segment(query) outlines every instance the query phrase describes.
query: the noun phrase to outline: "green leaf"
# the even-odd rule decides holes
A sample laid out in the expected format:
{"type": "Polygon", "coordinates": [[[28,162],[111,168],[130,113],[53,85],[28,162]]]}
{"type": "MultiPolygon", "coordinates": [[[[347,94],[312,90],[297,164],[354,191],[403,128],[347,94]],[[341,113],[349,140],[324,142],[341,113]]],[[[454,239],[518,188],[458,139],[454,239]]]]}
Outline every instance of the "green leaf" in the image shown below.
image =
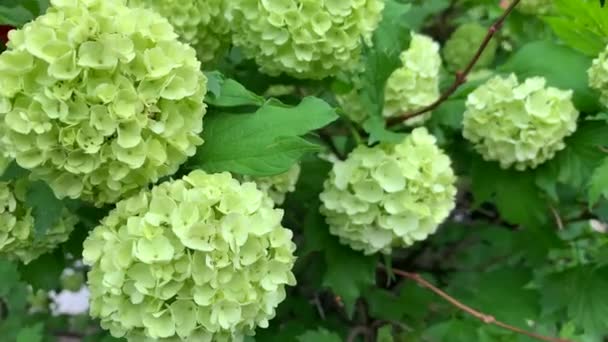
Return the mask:
{"type": "Polygon", "coordinates": [[[549,276],[544,280],[542,290],[542,299],[543,309],[548,313],[565,310],[569,319],[575,322],[578,326],[583,328],[585,332],[599,336],[603,335],[608,329],[608,294],[608,267],[598,268],[591,266],[582,266],[549,276]]]}
{"type": "Polygon", "coordinates": [[[516,268],[501,268],[488,272],[481,272],[459,273],[460,280],[450,280],[450,285],[458,288],[452,291],[452,294],[468,305],[485,313],[489,314],[506,323],[523,328],[528,328],[527,320],[533,320],[539,317],[540,309],[538,305],[539,295],[537,291],[525,288],[532,277],[532,273],[523,267],[516,268]]]}
{"type": "Polygon", "coordinates": [[[363,128],[370,134],[369,139],[369,143],[372,144],[380,141],[390,143],[399,143],[404,139],[406,135],[402,133],[394,132],[387,129],[385,121],[382,117],[378,116],[369,116],[363,124],[363,128]]]}
{"type": "Polygon", "coordinates": [[[301,335],[296,338],[300,342],[341,342],[342,340],[338,334],[330,332],[323,328],[319,328],[318,330],[312,330],[308,331],[301,335]]]}
{"type": "Polygon", "coordinates": [[[13,159],[4,172],[0,177],[0,181],[11,181],[21,177],[26,176],[29,172],[28,170],[21,168],[13,159]]]}
{"type": "Polygon", "coordinates": [[[410,34],[405,16],[409,9],[409,5],[399,3],[393,0],[386,1],[382,20],[373,36],[373,45],[365,48],[364,55],[364,61],[365,71],[360,75],[362,87],[360,95],[363,105],[370,114],[370,118],[365,122],[364,127],[370,135],[369,143],[372,144],[378,141],[393,141],[397,137],[386,129],[382,115],[384,103],[384,93],[386,82],[390,76],[401,64],[400,57],[401,52],[409,46],[410,34]]]}
{"type": "Polygon", "coordinates": [[[543,18],[544,21],[549,24],[558,37],[568,45],[586,54],[594,57],[603,51],[608,41],[608,13],[600,8],[596,2],[592,1],[570,0],[555,0],[554,7],[554,16],[543,18]]]}
{"type": "Polygon", "coordinates": [[[472,184],[471,189],[477,205],[487,201],[495,204],[503,218],[509,222],[515,224],[520,224],[530,228],[542,225],[546,220],[546,216],[548,208],[547,204],[536,185],[534,172],[528,171],[523,172],[519,171],[501,169],[497,163],[491,162],[486,162],[477,157],[473,159],[471,174],[472,184]]]}
{"type": "Polygon", "coordinates": [[[384,326],[378,330],[377,338],[377,342],[394,342],[394,339],[392,333],[392,328],[390,325],[386,325],[384,326]]]}
{"type": "Polygon", "coordinates": [[[202,135],[205,142],[191,160],[189,166],[193,168],[201,168],[209,172],[219,172],[226,171],[255,176],[268,176],[285,172],[304,155],[310,152],[320,151],[321,147],[300,137],[313,130],[323,127],[338,118],[334,110],[325,102],[317,98],[307,97],[298,106],[289,108],[267,103],[256,112],[251,114],[238,114],[216,113],[205,118],[205,130],[202,135]]]}
{"type": "Polygon", "coordinates": [[[218,72],[213,72],[205,74],[208,78],[208,86],[209,92],[205,100],[209,104],[213,106],[220,107],[256,106],[262,106],[266,100],[263,97],[259,96],[248,90],[244,86],[232,79],[226,79],[218,72]]]}
{"type": "Polygon", "coordinates": [[[0,297],[4,297],[8,295],[15,284],[19,283],[20,277],[16,264],[7,260],[0,260],[0,279],[3,279],[0,283],[0,297]]]}
{"type": "Polygon", "coordinates": [[[608,125],[600,121],[586,121],[580,123],[576,132],[565,140],[566,148],[556,154],[554,158],[543,165],[537,170],[537,183],[542,184],[543,188],[551,192],[555,192],[555,183],[561,183],[583,191],[587,189],[588,183],[594,171],[602,162],[606,155],[599,148],[608,145],[608,125]]]}
{"type": "Polygon", "coordinates": [[[537,41],[522,46],[505,64],[497,69],[501,72],[509,73],[514,71],[521,81],[525,78],[535,76],[546,77],[548,85],[566,90],[571,88],[574,92],[573,100],[577,108],[584,112],[593,113],[600,109],[597,93],[589,87],[587,71],[591,64],[592,59],[568,47],[549,41],[537,41]]]}
{"type": "Polygon", "coordinates": [[[56,198],[50,187],[45,183],[41,181],[36,181],[29,184],[26,197],[26,203],[32,210],[32,215],[34,218],[34,227],[35,231],[39,236],[43,235],[46,231],[57,223],[61,217],[63,211],[64,205],[62,201],[56,198]]]}
{"type": "Polygon", "coordinates": [[[38,323],[32,326],[22,328],[17,335],[16,342],[39,342],[43,341],[44,326],[42,323],[38,323]]]}
{"type": "Polygon", "coordinates": [[[34,15],[27,9],[20,5],[19,6],[11,7],[0,6],[0,24],[4,25],[8,25],[12,26],[19,27],[26,23],[34,18],[34,15]]]}
{"type": "Polygon", "coordinates": [[[336,294],[340,296],[345,305],[347,313],[352,316],[357,299],[370,287],[375,284],[375,269],[377,262],[377,257],[371,256],[366,256],[340,244],[336,240],[333,246],[325,245],[325,259],[327,266],[326,274],[324,276],[323,285],[331,289],[336,294]]]}
{"type": "Polygon", "coordinates": [[[60,287],[60,276],[66,266],[63,254],[61,250],[57,250],[53,253],[44,255],[38,258],[26,265],[20,265],[19,269],[22,279],[35,289],[52,290],[60,287]]]}
{"type": "Polygon", "coordinates": [[[606,157],[600,166],[596,168],[591,177],[589,191],[588,195],[590,207],[593,207],[599,200],[601,196],[608,198],[608,157],[606,157]]]}
{"type": "Polygon", "coordinates": [[[425,336],[427,340],[434,341],[464,342],[478,341],[477,329],[477,323],[466,320],[451,319],[431,326],[425,331],[425,336]]]}
{"type": "Polygon", "coordinates": [[[450,0],[425,0],[419,4],[413,5],[405,16],[408,27],[415,31],[419,31],[421,30],[425,20],[430,16],[437,14],[446,9],[450,6],[450,0]]]}

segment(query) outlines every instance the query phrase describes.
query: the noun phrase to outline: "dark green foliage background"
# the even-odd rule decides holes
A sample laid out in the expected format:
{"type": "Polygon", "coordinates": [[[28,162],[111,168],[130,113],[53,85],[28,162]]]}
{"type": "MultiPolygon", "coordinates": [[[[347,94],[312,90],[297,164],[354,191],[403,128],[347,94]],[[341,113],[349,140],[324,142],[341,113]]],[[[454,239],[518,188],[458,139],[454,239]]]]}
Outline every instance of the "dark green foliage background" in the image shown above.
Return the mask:
{"type": "MultiPolygon", "coordinates": [[[[299,258],[295,270],[298,281],[268,329],[259,329],[253,341],[296,341],[305,342],[364,341],[365,333],[354,337],[357,331],[367,332],[369,338],[377,341],[524,342],[529,338],[474,319],[413,282],[400,279],[377,268],[379,264],[418,273],[460,301],[503,322],[538,334],[585,342],[602,342],[608,335],[608,163],[608,115],[598,102],[598,94],[588,87],[587,70],[592,60],[608,44],[608,9],[602,9],[604,0],[554,0],[555,14],[540,19],[513,12],[498,38],[502,46],[494,69],[499,73],[516,73],[519,78],[543,75],[551,86],[574,90],[574,102],[582,114],[577,132],[566,140],[567,148],[536,170],[521,172],[500,169],[497,164],[483,161],[460,135],[465,96],[484,80],[467,83],[435,111],[427,125],[453,159],[459,178],[458,208],[436,235],[409,248],[395,251],[392,257],[367,257],[337,243],[318,211],[320,190],[331,165],[316,155],[327,151],[328,139],[344,155],[362,140],[372,143],[398,141],[407,132],[388,130],[381,115],[385,83],[393,70],[399,67],[399,52],[407,46],[411,30],[426,32],[442,43],[459,23],[477,21],[488,27],[502,12],[497,0],[436,0],[402,1],[388,0],[383,21],[373,36],[374,46],[365,50],[361,97],[371,117],[359,128],[340,114],[333,93],[350,90],[346,74],[333,79],[313,82],[261,75],[251,61],[243,61],[235,49],[215,71],[207,72],[209,113],[205,119],[204,144],[176,176],[198,167],[210,172],[224,171],[259,176],[282,173],[299,160],[303,171],[296,190],[285,202],[285,225],[294,229],[299,258]],[[291,85],[295,91],[273,99],[263,95],[271,85],[291,85]]],[[[66,266],[85,272],[77,263],[85,237],[110,208],[94,209],[81,202],[57,200],[46,184],[36,181],[28,191],[27,203],[33,210],[37,232],[42,233],[58,219],[57,215],[66,206],[82,219],[69,241],[53,252],[26,266],[0,260],[0,340],[24,342],[55,341],[68,337],[91,341],[115,341],[86,316],[51,316],[46,305],[31,300],[28,289],[61,290],[60,275],[66,266]]],[[[48,0],[0,0],[0,24],[18,27],[45,11],[48,0]]],[[[10,180],[26,172],[12,164],[0,180],[10,180]]],[[[454,78],[444,71],[443,86],[447,88],[454,78]]]]}

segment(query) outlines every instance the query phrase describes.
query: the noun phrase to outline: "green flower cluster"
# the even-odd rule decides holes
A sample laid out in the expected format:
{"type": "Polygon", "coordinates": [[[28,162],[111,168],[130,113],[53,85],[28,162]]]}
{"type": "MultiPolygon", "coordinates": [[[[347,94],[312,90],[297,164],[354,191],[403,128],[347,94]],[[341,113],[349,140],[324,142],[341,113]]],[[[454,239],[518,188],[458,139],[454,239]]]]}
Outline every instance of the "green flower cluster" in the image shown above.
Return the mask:
{"type": "Polygon", "coordinates": [[[608,107],[608,45],[605,50],[599,54],[599,56],[593,60],[592,64],[588,71],[589,83],[591,87],[599,91],[600,95],[600,101],[604,106],[608,107]]]}
{"type": "MultiPolygon", "coordinates": [[[[467,23],[458,27],[453,33],[443,47],[443,56],[446,64],[449,70],[454,71],[463,70],[474,56],[477,50],[487,33],[487,29],[476,23],[467,23]]],[[[476,63],[474,70],[478,70],[489,66],[493,61],[495,57],[498,44],[495,40],[490,40],[487,46],[476,63]]]]}
{"type": "MultiPolygon", "coordinates": [[[[439,87],[441,63],[441,58],[439,52],[439,45],[430,38],[420,34],[412,34],[412,38],[408,49],[402,52],[400,58],[403,65],[395,70],[388,79],[385,90],[384,117],[391,117],[419,109],[432,103],[439,97],[439,87]]],[[[338,100],[347,115],[355,122],[362,122],[369,116],[359,100],[359,82],[355,81],[355,89],[347,95],[338,96],[338,100]]],[[[430,113],[405,121],[406,125],[416,125],[422,123],[430,117],[430,113]]]]}
{"type": "Polygon", "coordinates": [[[143,186],[175,171],[203,142],[199,135],[205,110],[203,99],[206,89],[206,81],[192,48],[179,42],[168,21],[152,11],[126,7],[124,0],[52,0],[52,5],[46,14],[25,25],[23,29],[11,31],[8,50],[0,55],[0,127],[2,144],[21,167],[31,170],[34,176],[47,182],[59,197],[81,198],[98,204],[111,203],[143,186]]]}
{"type": "Polygon", "coordinates": [[[517,5],[516,9],[522,13],[532,15],[544,15],[549,14],[552,10],[552,6],[553,0],[521,0],[521,2],[517,5]]]}
{"type": "MultiPolygon", "coordinates": [[[[25,203],[29,182],[27,178],[19,179],[0,183],[0,256],[12,260],[19,260],[26,264],[53,250],[61,243],[67,240],[77,221],[76,217],[66,210],[58,222],[40,235],[34,229],[34,219],[30,209],[25,203]]],[[[0,175],[4,173],[7,159],[0,155],[0,175]]]]}
{"type": "Polygon", "coordinates": [[[554,157],[557,152],[565,147],[564,138],[572,134],[577,128],[576,120],[579,114],[572,102],[572,90],[566,91],[551,87],[546,87],[546,80],[541,77],[533,77],[520,84],[516,76],[512,74],[506,77],[495,76],[470,94],[467,99],[463,125],[463,136],[474,144],[476,150],[487,160],[498,161],[503,169],[513,166],[518,170],[533,168],[554,157]]]}
{"type": "Polygon", "coordinates": [[[412,245],[416,241],[423,240],[436,231],[439,225],[444,221],[455,206],[456,180],[449,157],[437,147],[435,138],[424,128],[416,128],[404,141],[395,145],[380,145],[372,148],[362,145],[356,148],[345,161],[337,161],[324,184],[324,190],[320,196],[322,203],[321,211],[326,217],[331,233],[338,236],[342,242],[368,255],[379,251],[388,254],[392,248],[412,245]]]}
{"type": "Polygon", "coordinates": [[[369,41],[380,20],[384,4],[384,0],[328,0],[324,1],[312,0],[230,0],[234,44],[242,48],[246,56],[255,59],[262,71],[271,75],[277,75],[283,72],[298,78],[319,79],[334,75],[340,71],[357,68],[363,40],[369,41]]]}
{"type": "Polygon", "coordinates": [[[275,307],[286,298],[285,285],[295,285],[295,278],[291,271],[295,261],[291,231],[281,226],[282,210],[273,208],[273,202],[251,182],[241,184],[228,173],[210,174],[197,170],[179,180],[164,183],[118,203],[116,207],[84,241],[83,261],[92,267],[87,278],[91,293],[91,316],[101,318],[101,324],[115,336],[126,336],[131,341],[172,341],[177,340],[200,341],[239,341],[244,335],[252,334],[257,326],[266,327],[275,314],[275,307]]]}
{"type": "Polygon", "coordinates": [[[210,62],[216,59],[230,45],[230,29],[227,16],[227,2],[223,0],[129,0],[129,5],[149,8],[166,17],[174,27],[176,32],[184,43],[190,44],[197,52],[199,59],[203,62],[210,62]]]}
{"type": "Polygon", "coordinates": [[[243,177],[245,181],[251,181],[256,183],[257,187],[268,195],[273,200],[275,204],[280,205],[284,203],[286,194],[294,191],[300,175],[301,169],[300,164],[296,164],[286,172],[278,175],[266,177],[257,177],[245,176],[243,177]]]}

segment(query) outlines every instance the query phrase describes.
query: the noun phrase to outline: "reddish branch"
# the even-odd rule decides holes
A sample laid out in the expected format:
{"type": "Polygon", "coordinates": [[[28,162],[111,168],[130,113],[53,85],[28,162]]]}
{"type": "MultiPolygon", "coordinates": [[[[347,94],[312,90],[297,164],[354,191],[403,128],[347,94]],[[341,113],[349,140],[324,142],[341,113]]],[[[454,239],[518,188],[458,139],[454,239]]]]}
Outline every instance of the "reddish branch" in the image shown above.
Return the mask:
{"type": "Polygon", "coordinates": [[[467,81],[467,77],[475,66],[488,45],[495,35],[503,25],[505,21],[515,7],[519,4],[520,0],[514,0],[505,10],[501,16],[489,29],[485,37],[477,51],[464,70],[456,72],[454,82],[436,101],[429,105],[418,110],[387,119],[387,125],[390,127],[401,123],[407,120],[431,111],[437,108],[451,96],[455,93],[457,89],[467,81]]]}
{"type": "MultiPolygon", "coordinates": [[[[518,328],[507,324],[497,320],[494,316],[482,313],[462,303],[432,284],[416,273],[411,273],[399,270],[393,268],[392,270],[395,274],[414,281],[420,285],[430,290],[457,308],[466,313],[487,324],[491,324],[513,332],[533,338],[538,340],[550,342],[573,342],[570,340],[562,339],[544,336],[518,328]]],[[[383,265],[379,265],[379,268],[386,271],[386,269],[383,265]]]]}
{"type": "Polygon", "coordinates": [[[4,44],[8,42],[8,32],[15,28],[14,27],[7,25],[0,25],[0,43],[4,44]]]}

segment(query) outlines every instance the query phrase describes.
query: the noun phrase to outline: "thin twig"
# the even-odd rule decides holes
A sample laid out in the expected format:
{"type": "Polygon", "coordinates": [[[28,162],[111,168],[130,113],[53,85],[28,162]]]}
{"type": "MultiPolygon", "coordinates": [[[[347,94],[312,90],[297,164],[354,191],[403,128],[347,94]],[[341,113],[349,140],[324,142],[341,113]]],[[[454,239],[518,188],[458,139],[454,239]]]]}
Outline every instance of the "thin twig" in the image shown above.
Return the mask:
{"type": "Polygon", "coordinates": [[[400,115],[401,116],[392,117],[387,120],[387,126],[393,126],[399,124],[407,120],[434,110],[453,95],[460,86],[466,83],[468,74],[470,73],[475,66],[492,39],[502,26],[515,7],[519,4],[520,0],[514,0],[510,5],[497,20],[494,24],[490,26],[487,33],[477,51],[464,70],[456,72],[455,79],[453,83],[436,101],[429,105],[418,110],[400,115]]]}
{"type": "MultiPolygon", "coordinates": [[[[487,324],[492,324],[507,330],[533,338],[538,340],[550,342],[574,342],[570,340],[548,337],[531,332],[512,326],[497,320],[494,316],[482,313],[464,304],[452,297],[423,278],[419,274],[406,272],[401,270],[393,269],[394,273],[403,277],[414,281],[420,285],[430,290],[460,310],[470,315],[487,324]]],[[[380,264],[378,268],[386,271],[384,266],[380,264]]]]}
{"type": "Polygon", "coordinates": [[[556,208],[552,206],[550,206],[550,209],[553,215],[559,230],[561,230],[560,231],[564,229],[564,225],[560,215],[556,208]]]}
{"type": "Polygon", "coordinates": [[[366,326],[357,326],[352,329],[351,330],[348,336],[346,341],[348,342],[352,342],[356,341],[358,337],[362,335],[365,336],[365,341],[370,341],[372,333],[370,329],[366,326]]]}

